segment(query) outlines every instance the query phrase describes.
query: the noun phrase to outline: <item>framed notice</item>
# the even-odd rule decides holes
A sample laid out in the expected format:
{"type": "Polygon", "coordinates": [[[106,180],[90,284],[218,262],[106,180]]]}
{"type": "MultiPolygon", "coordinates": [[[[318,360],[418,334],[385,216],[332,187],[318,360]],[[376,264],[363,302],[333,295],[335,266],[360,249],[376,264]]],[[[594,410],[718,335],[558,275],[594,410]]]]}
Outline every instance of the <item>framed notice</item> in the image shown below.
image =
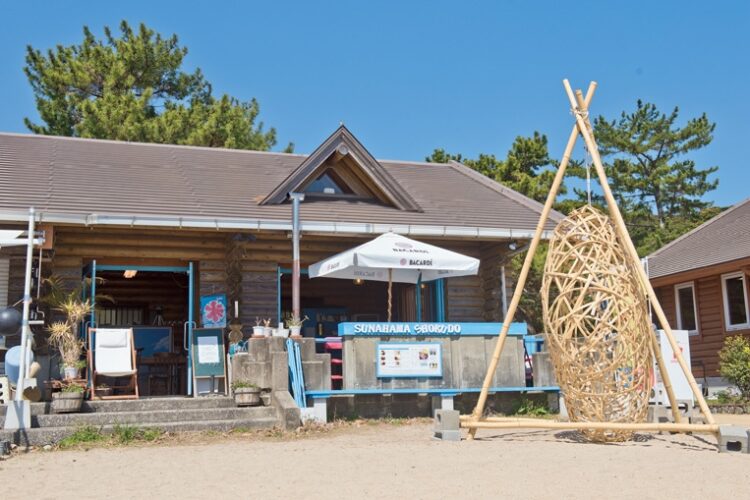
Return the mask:
{"type": "Polygon", "coordinates": [[[378,343],[376,350],[376,373],[378,378],[403,378],[426,377],[443,377],[442,356],[442,345],[438,343],[416,342],[414,343],[378,343]]]}

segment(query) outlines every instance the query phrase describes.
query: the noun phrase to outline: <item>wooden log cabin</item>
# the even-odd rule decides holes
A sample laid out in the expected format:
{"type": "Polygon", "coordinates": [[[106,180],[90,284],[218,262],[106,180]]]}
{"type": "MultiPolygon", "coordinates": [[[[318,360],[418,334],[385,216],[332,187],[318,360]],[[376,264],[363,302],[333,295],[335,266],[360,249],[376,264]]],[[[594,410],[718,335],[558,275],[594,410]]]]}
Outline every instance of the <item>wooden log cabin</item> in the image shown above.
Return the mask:
{"type": "MultiPolygon", "coordinates": [[[[307,195],[301,206],[301,259],[303,267],[391,231],[482,259],[478,276],[448,279],[440,288],[428,286],[422,291],[423,319],[434,319],[435,293],[443,292],[447,321],[502,321],[504,306],[504,267],[512,250],[531,237],[541,212],[541,205],[455,162],[445,164],[378,160],[342,125],[310,155],[289,154],[0,133],[0,218],[5,229],[22,228],[30,207],[35,207],[48,241],[39,255],[43,274],[61,276],[73,287],[96,272],[97,297],[96,325],[170,325],[174,333],[169,350],[181,353],[184,325],[191,320],[188,309],[190,289],[195,303],[202,294],[226,293],[231,311],[236,300],[246,335],[258,318],[271,318],[274,325],[280,313],[291,309],[291,284],[287,270],[292,260],[290,191],[307,195]]],[[[359,284],[346,280],[302,278],[301,301],[304,310],[341,310],[349,318],[385,319],[387,284],[374,282],[359,284]]],[[[9,305],[22,297],[23,251],[8,249],[0,250],[0,289],[9,305]]],[[[394,320],[414,320],[415,285],[394,286],[394,320]]],[[[37,347],[43,351],[44,331],[37,330],[37,347]]],[[[313,334],[323,333],[311,318],[313,334]]]]}
{"type": "Polygon", "coordinates": [[[728,335],[743,335],[750,338],[750,287],[748,283],[750,275],[750,198],[723,212],[692,231],[673,241],[647,257],[649,276],[658,298],[672,327],[689,331],[690,347],[694,376],[712,386],[723,386],[723,381],[715,380],[719,375],[719,351],[728,335]]]}

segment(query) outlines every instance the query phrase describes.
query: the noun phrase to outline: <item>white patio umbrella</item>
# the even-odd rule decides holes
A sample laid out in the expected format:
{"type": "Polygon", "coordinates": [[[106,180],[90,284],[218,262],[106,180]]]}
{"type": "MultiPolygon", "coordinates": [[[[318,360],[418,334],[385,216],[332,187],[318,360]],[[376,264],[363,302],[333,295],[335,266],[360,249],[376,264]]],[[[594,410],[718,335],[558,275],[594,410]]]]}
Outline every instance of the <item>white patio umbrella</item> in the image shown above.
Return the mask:
{"type": "Polygon", "coordinates": [[[391,321],[392,299],[392,282],[411,283],[415,284],[421,281],[430,281],[443,278],[477,274],[479,265],[478,259],[432,245],[410,239],[394,233],[386,233],[371,241],[335,255],[310,266],[308,270],[310,278],[323,277],[347,279],[359,279],[388,282],[388,321],[391,321]]]}

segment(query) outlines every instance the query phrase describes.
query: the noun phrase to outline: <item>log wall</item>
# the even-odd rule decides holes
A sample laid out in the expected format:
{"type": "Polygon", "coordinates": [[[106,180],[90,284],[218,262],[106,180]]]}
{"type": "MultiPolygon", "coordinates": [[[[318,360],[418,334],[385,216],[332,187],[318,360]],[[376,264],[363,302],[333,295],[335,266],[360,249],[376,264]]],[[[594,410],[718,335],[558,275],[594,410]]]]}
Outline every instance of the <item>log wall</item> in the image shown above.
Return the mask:
{"type": "MultiPolygon", "coordinates": [[[[80,280],[82,266],[94,259],[100,264],[157,265],[182,266],[191,261],[196,263],[196,305],[199,295],[225,292],[227,280],[227,242],[229,233],[221,231],[165,230],[134,228],[84,227],[56,226],[52,265],[54,273],[66,276],[72,284],[80,280]]],[[[250,327],[257,317],[276,318],[277,304],[277,266],[291,267],[292,244],[285,232],[265,232],[244,234],[242,261],[241,322],[250,327]]],[[[430,240],[431,243],[482,259],[487,259],[478,276],[451,278],[446,282],[446,297],[447,317],[448,321],[499,321],[501,308],[499,284],[500,274],[498,264],[503,246],[496,244],[485,244],[472,240],[430,240]]],[[[371,238],[336,237],[305,234],[302,239],[300,252],[303,266],[310,264],[367,241],[371,238]]],[[[331,300],[352,308],[385,309],[385,294],[374,284],[355,290],[344,283],[340,284],[331,292],[331,300]],[[351,296],[363,290],[368,294],[357,299],[351,296]]],[[[324,285],[326,280],[308,285],[314,290],[324,285]]]]}

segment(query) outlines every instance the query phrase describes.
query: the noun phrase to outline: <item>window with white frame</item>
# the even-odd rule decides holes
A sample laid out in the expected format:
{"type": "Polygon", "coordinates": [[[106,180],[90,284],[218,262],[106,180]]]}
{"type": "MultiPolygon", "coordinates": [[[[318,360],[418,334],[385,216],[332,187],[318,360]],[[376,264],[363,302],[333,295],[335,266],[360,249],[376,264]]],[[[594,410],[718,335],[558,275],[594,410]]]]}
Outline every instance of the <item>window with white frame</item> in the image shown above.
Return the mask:
{"type": "Polygon", "coordinates": [[[733,330],[750,328],[750,311],[748,306],[747,288],[743,271],[736,273],[726,274],[721,277],[722,281],[722,290],[725,321],[727,330],[733,330]]]}
{"type": "Polygon", "coordinates": [[[677,328],[681,330],[687,330],[690,335],[698,335],[697,306],[695,296],[695,288],[693,282],[689,282],[675,285],[675,300],[676,308],[677,328]]]}

